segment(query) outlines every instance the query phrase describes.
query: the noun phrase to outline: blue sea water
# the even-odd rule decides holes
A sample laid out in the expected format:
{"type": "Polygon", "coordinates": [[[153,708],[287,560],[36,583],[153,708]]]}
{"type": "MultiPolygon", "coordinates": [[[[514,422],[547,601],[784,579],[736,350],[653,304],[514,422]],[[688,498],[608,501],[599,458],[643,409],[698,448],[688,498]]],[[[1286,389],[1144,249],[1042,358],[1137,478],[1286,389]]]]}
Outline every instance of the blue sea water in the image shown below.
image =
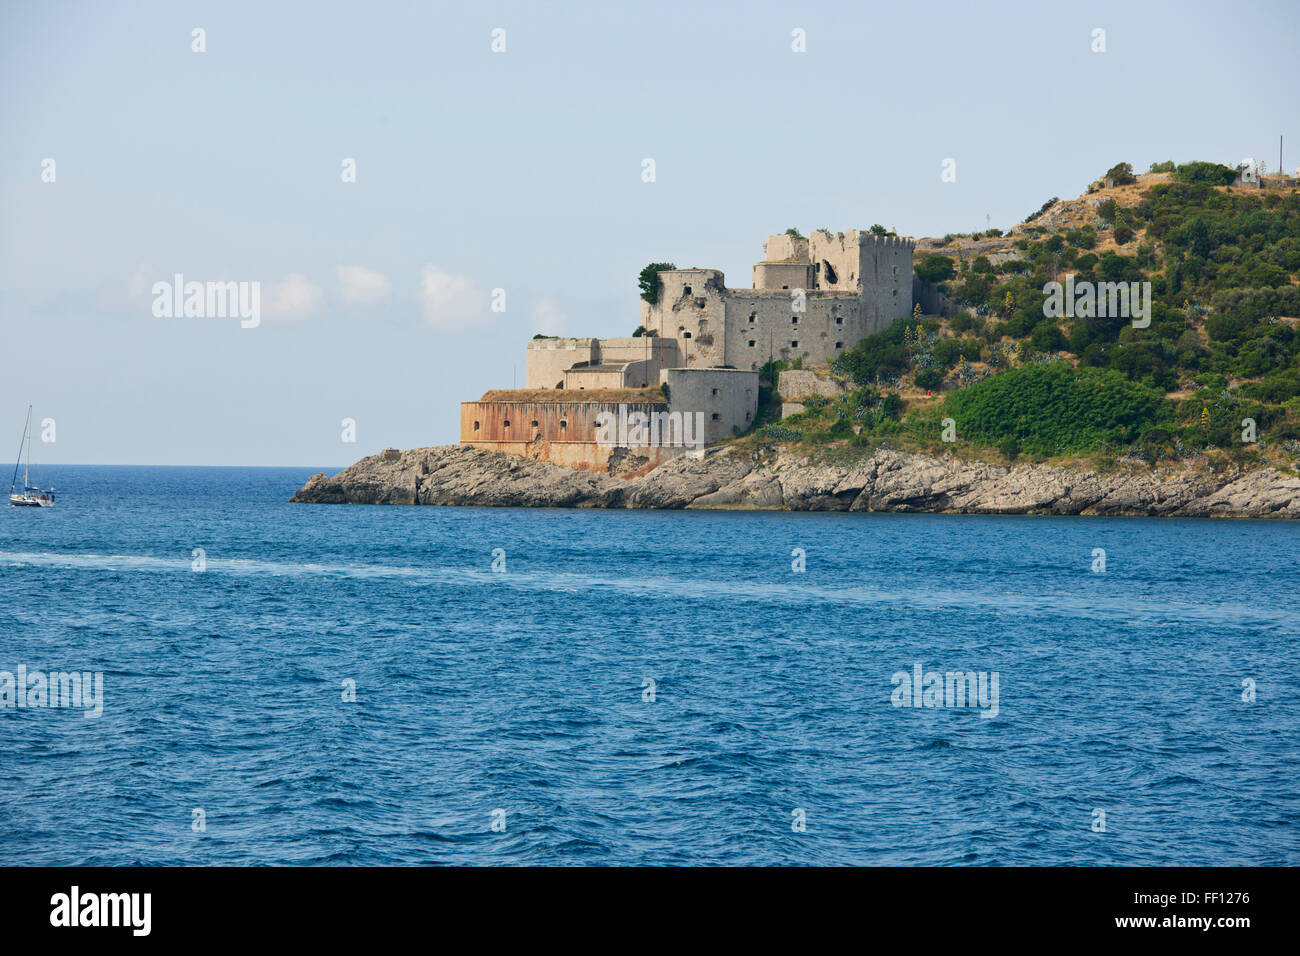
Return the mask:
{"type": "Polygon", "coordinates": [[[103,710],[0,707],[0,840],[7,864],[1300,864],[1299,525],[1287,522],[312,506],[286,503],[313,469],[69,467],[42,470],[58,491],[57,508],[0,511],[0,671],[103,671],[103,710]],[[921,670],[998,672],[998,707],[894,707],[895,673],[921,670]],[[1105,573],[1092,572],[1095,548],[1106,551],[1105,573]],[[794,549],[806,552],[806,572],[792,571],[794,549]],[[505,572],[492,571],[494,548],[505,551],[505,572]]]}

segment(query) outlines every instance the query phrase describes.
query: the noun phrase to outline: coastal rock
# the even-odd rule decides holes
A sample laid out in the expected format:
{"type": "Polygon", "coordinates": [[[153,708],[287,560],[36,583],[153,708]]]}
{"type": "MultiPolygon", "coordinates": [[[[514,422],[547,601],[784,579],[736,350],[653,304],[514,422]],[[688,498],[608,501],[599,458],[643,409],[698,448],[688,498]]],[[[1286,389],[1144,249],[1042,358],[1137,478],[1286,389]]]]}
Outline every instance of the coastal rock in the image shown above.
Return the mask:
{"type": "Polygon", "coordinates": [[[696,500],[746,476],[752,469],[753,463],[740,456],[723,452],[699,459],[684,457],[675,459],[630,483],[625,498],[628,507],[641,508],[670,509],[685,508],[696,500]]]}
{"type": "Polygon", "coordinates": [[[1272,469],[1261,469],[1247,473],[1213,492],[1190,501],[1181,509],[1180,514],[1191,516],[1240,516],[1300,518],[1300,477],[1284,475],[1272,469]]]}
{"type": "Polygon", "coordinates": [[[843,485],[847,474],[846,469],[823,465],[816,465],[794,460],[783,459],[778,462],[777,472],[784,504],[788,510],[833,511],[848,511],[858,496],[861,489],[843,485]]]}
{"type": "Polygon", "coordinates": [[[1300,518],[1300,477],[1265,467],[1242,474],[1219,475],[1195,467],[1123,468],[1105,473],[1056,465],[1019,464],[1015,467],[882,449],[843,464],[812,461],[786,451],[764,460],[726,447],[702,458],[680,457],[640,477],[627,479],[461,446],[448,446],[400,451],[390,449],[359,461],[335,476],[313,475],[291,500],[295,502],[490,506],[495,507],[600,507],[605,508],[819,510],[997,514],[1195,516],[1300,518]]]}

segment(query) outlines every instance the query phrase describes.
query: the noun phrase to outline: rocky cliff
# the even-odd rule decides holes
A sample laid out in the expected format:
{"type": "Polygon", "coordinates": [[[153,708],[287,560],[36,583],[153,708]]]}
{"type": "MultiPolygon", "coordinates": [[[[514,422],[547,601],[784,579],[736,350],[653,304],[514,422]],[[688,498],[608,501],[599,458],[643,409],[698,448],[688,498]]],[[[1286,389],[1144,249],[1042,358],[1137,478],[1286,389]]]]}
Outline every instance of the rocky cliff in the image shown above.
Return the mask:
{"type": "Polygon", "coordinates": [[[1054,514],[1262,517],[1300,518],[1300,478],[1268,468],[1224,476],[1193,468],[1136,468],[1107,473],[1047,465],[1004,466],[880,450],[847,465],[815,464],[787,452],[765,460],[726,449],[699,459],[679,458],[631,481],[466,447],[444,446],[403,451],[390,449],[360,461],[332,477],[314,474],[290,501],[308,503],[397,504],[515,507],[694,508],[835,511],[943,512],[987,514],[1054,514]]]}

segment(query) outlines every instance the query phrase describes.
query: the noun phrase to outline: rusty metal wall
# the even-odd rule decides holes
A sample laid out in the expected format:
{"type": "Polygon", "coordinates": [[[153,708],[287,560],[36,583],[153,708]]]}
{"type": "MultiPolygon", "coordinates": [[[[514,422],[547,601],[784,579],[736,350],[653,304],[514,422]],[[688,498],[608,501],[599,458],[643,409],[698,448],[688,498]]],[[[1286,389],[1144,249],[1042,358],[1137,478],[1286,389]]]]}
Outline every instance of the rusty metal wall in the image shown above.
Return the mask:
{"type": "MultiPolygon", "coordinates": [[[[558,402],[462,402],[461,407],[461,443],[497,442],[524,443],[539,441],[596,443],[598,435],[597,419],[603,413],[619,416],[619,404],[575,401],[558,402]]],[[[638,412],[649,414],[668,411],[668,403],[627,403],[627,414],[638,412]]]]}

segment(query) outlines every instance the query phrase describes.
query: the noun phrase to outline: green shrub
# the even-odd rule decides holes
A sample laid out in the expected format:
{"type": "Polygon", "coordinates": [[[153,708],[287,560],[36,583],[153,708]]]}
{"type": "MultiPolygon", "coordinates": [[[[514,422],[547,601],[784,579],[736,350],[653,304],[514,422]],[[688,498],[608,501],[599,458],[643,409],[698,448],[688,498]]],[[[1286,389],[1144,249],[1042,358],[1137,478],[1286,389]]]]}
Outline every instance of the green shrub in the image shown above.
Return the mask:
{"type": "Polygon", "coordinates": [[[923,369],[916,373],[914,380],[916,387],[921,389],[932,390],[939,388],[943,380],[943,373],[938,369],[933,367],[923,369]]]}
{"type": "Polygon", "coordinates": [[[1095,450],[1106,443],[1125,445],[1132,443],[1142,429],[1173,415],[1161,393],[1129,381],[1117,372],[1083,368],[1077,370],[1063,362],[1032,364],[1013,369],[948,395],[943,407],[957,422],[959,435],[994,445],[1010,437],[1018,440],[1022,448],[1034,454],[1095,450]]]}
{"type": "Polygon", "coordinates": [[[1195,183],[1213,185],[1228,185],[1236,178],[1237,172],[1230,167],[1215,163],[1197,161],[1179,165],[1172,172],[1172,178],[1183,183],[1195,183]]]}

